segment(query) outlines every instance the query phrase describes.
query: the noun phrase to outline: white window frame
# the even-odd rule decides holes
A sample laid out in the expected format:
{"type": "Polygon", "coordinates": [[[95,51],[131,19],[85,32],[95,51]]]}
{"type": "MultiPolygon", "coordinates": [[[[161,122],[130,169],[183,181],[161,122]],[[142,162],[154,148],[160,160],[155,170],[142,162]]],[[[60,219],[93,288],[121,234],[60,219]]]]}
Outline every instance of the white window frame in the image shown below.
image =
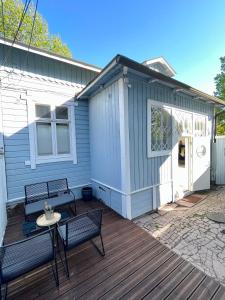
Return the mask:
{"type": "Polygon", "coordinates": [[[29,131],[30,151],[30,161],[25,161],[25,165],[31,165],[31,169],[35,169],[37,164],[51,163],[65,161],[71,161],[75,164],[77,164],[76,141],[75,119],[75,115],[74,110],[75,106],[73,101],[67,101],[65,104],[65,101],[57,99],[53,100],[45,100],[43,101],[39,100],[27,99],[28,111],[28,127],[29,131]],[[42,121],[51,123],[52,127],[52,146],[53,154],[44,156],[38,156],[37,151],[37,135],[36,124],[42,121]],[[70,154],[57,154],[57,149],[56,126],[57,123],[63,123],[61,124],[69,123],[70,143],[70,154]],[[53,120],[47,119],[37,119],[35,113],[35,105],[46,105],[50,106],[51,112],[51,117],[54,116],[53,120]],[[62,120],[56,119],[55,112],[55,108],[59,106],[63,106],[68,108],[68,120],[62,120]]]}
{"type": "MultiPolygon", "coordinates": [[[[164,109],[168,111],[172,119],[172,107],[169,106],[151,99],[148,99],[147,102],[147,150],[148,156],[149,158],[153,157],[162,156],[171,155],[172,151],[172,149],[159,151],[152,151],[151,144],[151,108],[152,106],[156,106],[164,109]]],[[[173,120],[170,121],[172,121],[171,127],[172,133],[173,131],[173,120]]],[[[171,137],[171,146],[172,144],[172,135],[171,137]]]]}
{"type": "Polygon", "coordinates": [[[200,135],[196,135],[195,128],[195,119],[201,117],[199,118],[204,118],[205,122],[205,134],[202,136],[210,136],[211,132],[210,127],[210,122],[208,118],[208,115],[203,113],[202,114],[193,112],[192,110],[186,109],[182,109],[172,104],[170,105],[151,99],[147,99],[147,157],[150,158],[159,156],[163,156],[172,155],[172,150],[154,151],[151,150],[151,107],[152,105],[164,108],[167,110],[169,110],[172,118],[172,146],[173,148],[174,136],[173,138],[175,128],[174,127],[174,110],[178,110],[185,113],[190,113],[192,116],[192,134],[190,135],[185,134],[184,136],[198,137],[202,137],[200,135]]]}

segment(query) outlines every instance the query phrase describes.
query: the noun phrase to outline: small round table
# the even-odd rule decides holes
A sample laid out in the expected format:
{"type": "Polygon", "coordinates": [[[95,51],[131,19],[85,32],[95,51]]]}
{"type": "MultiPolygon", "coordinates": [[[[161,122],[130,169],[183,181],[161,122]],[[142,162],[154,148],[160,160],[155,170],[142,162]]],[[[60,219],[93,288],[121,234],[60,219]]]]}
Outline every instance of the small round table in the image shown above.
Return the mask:
{"type": "Polygon", "coordinates": [[[56,224],[60,221],[61,217],[61,214],[57,212],[54,212],[52,218],[50,219],[46,219],[46,218],[45,214],[43,214],[37,218],[36,222],[39,227],[49,227],[56,224]]]}

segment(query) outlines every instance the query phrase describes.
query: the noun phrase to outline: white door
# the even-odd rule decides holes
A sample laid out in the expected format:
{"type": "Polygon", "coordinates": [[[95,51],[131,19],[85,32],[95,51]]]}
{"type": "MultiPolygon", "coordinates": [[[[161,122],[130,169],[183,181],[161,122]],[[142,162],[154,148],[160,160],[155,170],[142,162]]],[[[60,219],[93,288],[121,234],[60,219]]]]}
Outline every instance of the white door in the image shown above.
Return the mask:
{"type": "Polygon", "coordinates": [[[1,94],[0,97],[0,246],[2,241],[2,240],[6,223],[6,201],[7,197],[6,188],[6,179],[5,168],[4,149],[3,131],[2,116],[1,98],[1,94]]]}
{"type": "Polygon", "coordinates": [[[204,190],[210,188],[210,138],[208,137],[194,137],[193,139],[192,152],[192,170],[191,174],[192,178],[192,191],[204,190]]]}
{"type": "Polygon", "coordinates": [[[177,200],[181,199],[189,194],[190,194],[190,167],[191,145],[191,137],[188,137],[182,136],[177,138],[177,142],[173,148],[173,186],[174,199],[177,200]]]}

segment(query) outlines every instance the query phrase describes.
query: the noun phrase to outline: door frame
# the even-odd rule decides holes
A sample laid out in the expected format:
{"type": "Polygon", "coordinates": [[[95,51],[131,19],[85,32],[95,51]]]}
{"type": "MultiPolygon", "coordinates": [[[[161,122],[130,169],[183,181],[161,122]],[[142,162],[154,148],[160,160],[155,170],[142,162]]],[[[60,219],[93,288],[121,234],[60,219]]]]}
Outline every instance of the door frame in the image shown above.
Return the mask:
{"type": "Polygon", "coordinates": [[[2,161],[2,163],[0,165],[0,174],[2,174],[2,179],[0,176],[0,188],[2,188],[2,190],[1,192],[3,196],[3,200],[5,197],[5,201],[7,200],[7,196],[6,179],[5,161],[4,153],[5,154],[4,140],[3,131],[3,116],[2,99],[2,95],[0,91],[0,158],[2,161]]]}
{"type": "Polygon", "coordinates": [[[4,150],[4,145],[3,126],[3,117],[2,98],[2,94],[0,90],[0,247],[1,245],[3,240],[4,232],[6,226],[7,220],[6,206],[7,198],[7,187],[5,163],[4,150]]]}
{"type": "Polygon", "coordinates": [[[184,138],[186,143],[187,140],[187,156],[186,160],[188,171],[187,169],[188,175],[188,179],[187,190],[183,195],[183,197],[190,195],[192,192],[192,179],[191,181],[192,173],[191,175],[192,169],[192,136],[182,135],[175,135],[174,133],[173,138],[173,143],[172,158],[171,163],[172,167],[173,189],[173,201],[174,201],[178,200],[176,196],[177,191],[175,190],[178,186],[178,183],[176,179],[177,178],[178,160],[178,142],[180,138],[184,138]]]}

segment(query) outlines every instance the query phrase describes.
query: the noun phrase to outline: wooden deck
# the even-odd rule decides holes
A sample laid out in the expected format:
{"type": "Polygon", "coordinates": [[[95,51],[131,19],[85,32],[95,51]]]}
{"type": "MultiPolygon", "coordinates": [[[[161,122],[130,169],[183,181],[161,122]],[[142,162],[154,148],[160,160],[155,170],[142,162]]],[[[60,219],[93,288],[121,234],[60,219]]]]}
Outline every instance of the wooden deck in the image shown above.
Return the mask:
{"type": "MultiPolygon", "coordinates": [[[[25,300],[36,299],[108,299],[149,299],[154,300],[169,299],[167,300],[186,299],[197,300],[202,299],[206,300],[211,299],[225,299],[225,288],[220,285],[215,281],[204,274],[178,256],[152,237],[146,232],[130,221],[123,219],[111,210],[105,207],[103,218],[103,238],[105,246],[106,254],[104,258],[99,255],[94,247],[88,242],[81,246],[73,250],[69,253],[70,279],[67,279],[61,265],[59,267],[60,286],[58,290],[55,286],[55,283],[50,269],[47,265],[9,284],[8,293],[8,299],[21,299],[25,300]]],[[[9,222],[6,233],[5,241],[6,243],[18,240],[23,237],[21,229],[21,224],[23,220],[22,210],[17,208],[9,218],[9,222]]],[[[82,212],[93,207],[103,206],[99,203],[94,201],[87,204],[80,202],[78,204],[78,212],[82,212]]]]}

